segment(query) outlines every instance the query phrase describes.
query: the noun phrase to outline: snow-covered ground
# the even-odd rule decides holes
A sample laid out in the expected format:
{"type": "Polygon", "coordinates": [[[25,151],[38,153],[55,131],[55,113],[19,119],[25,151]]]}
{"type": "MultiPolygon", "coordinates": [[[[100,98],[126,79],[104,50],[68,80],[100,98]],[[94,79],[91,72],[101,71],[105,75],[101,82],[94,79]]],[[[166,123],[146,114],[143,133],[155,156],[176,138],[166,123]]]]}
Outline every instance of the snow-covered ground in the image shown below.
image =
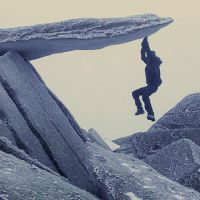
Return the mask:
{"type": "Polygon", "coordinates": [[[16,50],[26,58],[30,60],[35,59],[56,53],[77,50],[89,50],[102,48],[111,45],[119,44],[128,42],[145,37],[154,33],[174,21],[170,18],[161,18],[153,14],[147,14],[141,15],[120,18],[107,18],[99,19],[95,18],[75,19],[56,23],[44,24],[32,26],[20,27],[5,29],[0,29],[0,55],[10,50],[16,50]]]}

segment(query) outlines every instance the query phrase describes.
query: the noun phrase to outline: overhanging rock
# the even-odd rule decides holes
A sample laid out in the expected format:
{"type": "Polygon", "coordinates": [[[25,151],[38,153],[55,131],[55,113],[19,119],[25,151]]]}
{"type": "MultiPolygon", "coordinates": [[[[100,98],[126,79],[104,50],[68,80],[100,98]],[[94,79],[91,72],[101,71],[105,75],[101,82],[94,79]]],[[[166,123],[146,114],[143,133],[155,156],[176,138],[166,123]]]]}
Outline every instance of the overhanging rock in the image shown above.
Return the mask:
{"type": "Polygon", "coordinates": [[[31,26],[4,29],[0,29],[0,53],[1,55],[11,50],[18,51],[25,59],[31,60],[57,53],[75,50],[88,50],[99,49],[110,45],[121,44],[142,38],[150,35],[174,21],[170,18],[161,18],[152,14],[146,14],[144,15],[140,15],[122,18],[115,18],[93,19],[91,18],[87,19],[76,19],[55,23],[31,26]]]}

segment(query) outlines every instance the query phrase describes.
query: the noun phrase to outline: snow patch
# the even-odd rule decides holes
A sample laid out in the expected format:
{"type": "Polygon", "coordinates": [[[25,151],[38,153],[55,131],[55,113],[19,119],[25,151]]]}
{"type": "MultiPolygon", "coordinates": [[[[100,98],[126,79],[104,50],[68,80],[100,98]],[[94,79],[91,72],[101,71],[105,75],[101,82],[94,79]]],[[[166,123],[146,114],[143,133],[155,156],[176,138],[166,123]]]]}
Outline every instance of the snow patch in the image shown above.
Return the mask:
{"type": "Polygon", "coordinates": [[[155,187],[153,186],[145,185],[141,186],[146,189],[155,189],[155,187]]]}
{"type": "Polygon", "coordinates": [[[142,199],[137,197],[134,193],[130,192],[126,193],[126,194],[130,199],[131,200],[142,200],[142,199]]]}
{"type": "Polygon", "coordinates": [[[126,167],[132,172],[136,173],[140,173],[141,171],[141,170],[134,168],[135,167],[131,165],[126,163],[122,163],[121,165],[126,167]]]}
{"type": "Polygon", "coordinates": [[[184,200],[186,199],[182,196],[177,194],[173,196],[179,200],[184,200]]]}
{"type": "Polygon", "coordinates": [[[150,182],[153,180],[147,177],[144,177],[143,179],[150,182]]]}
{"type": "Polygon", "coordinates": [[[111,141],[107,139],[103,138],[104,142],[109,146],[112,151],[115,151],[120,148],[120,146],[111,141]]]}

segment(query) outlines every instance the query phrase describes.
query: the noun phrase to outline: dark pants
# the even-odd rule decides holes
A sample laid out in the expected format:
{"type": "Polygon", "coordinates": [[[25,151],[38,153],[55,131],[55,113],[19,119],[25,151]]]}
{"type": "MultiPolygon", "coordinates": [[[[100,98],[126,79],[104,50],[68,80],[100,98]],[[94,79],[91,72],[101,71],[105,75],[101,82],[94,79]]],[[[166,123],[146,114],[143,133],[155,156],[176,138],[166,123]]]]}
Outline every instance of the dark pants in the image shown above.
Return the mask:
{"type": "Polygon", "coordinates": [[[138,110],[143,109],[142,106],[141,102],[139,98],[141,95],[143,100],[143,101],[145,105],[145,110],[147,111],[148,115],[154,115],[153,109],[149,98],[151,95],[157,91],[158,87],[157,85],[148,85],[145,87],[143,87],[136,90],[132,92],[132,95],[135,101],[135,105],[136,105],[138,110]]]}

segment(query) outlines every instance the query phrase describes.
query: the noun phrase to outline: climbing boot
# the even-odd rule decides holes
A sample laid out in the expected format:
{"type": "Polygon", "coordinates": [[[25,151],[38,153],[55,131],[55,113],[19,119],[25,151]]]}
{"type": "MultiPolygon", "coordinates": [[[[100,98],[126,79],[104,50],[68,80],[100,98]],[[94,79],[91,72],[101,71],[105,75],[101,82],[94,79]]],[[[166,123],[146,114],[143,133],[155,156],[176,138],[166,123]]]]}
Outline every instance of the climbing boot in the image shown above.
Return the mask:
{"type": "Polygon", "coordinates": [[[148,114],[147,119],[153,122],[156,120],[154,116],[155,115],[149,115],[148,114]]]}
{"type": "Polygon", "coordinates": [[[137,115],[141,115],[145,113],[143,109],[138,109],[136,113],[135,112],[136,117],[137,115]]]}

